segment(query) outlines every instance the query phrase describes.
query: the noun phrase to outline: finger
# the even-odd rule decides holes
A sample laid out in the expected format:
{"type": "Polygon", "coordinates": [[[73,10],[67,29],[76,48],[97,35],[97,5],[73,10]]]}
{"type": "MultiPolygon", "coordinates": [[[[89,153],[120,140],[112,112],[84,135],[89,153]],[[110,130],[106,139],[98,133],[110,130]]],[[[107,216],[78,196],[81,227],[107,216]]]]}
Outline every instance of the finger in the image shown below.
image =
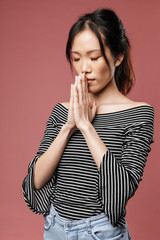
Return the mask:
{"type": "Polygon", "coordinates": [[[76,86],[77,77],[76,75],[75,78],[75,84],[76,86]]]}
{"type": "Polygon", "coordinates": [[[74,93],[73,84],[71,84],[71,90],[70,101],[72,105],[74,101],[74,93]]]}
{"type": "Polygon", "coordinates": [[[82,79],[81,75],[79,75],[78,80],[78,90],[79,100],[79,104],[82,104],[83,102],[83,96],[82,83],[82,79]]]}
{"type": "Polygon", "coordinates": [[[88,84],[86,75],[84,75],[85,87],[86,92],[88,95],[88,84]]]}
{"type": "Polygon", "coordinates": [[[77,75],[76,77],[76,81],[74,85],[74,106],[77,107],[79,102],[78,101],[78,97],[77,84],[77,75]]]}
{"type": "Polygon", "coordinates": [[[88,85],[85,73],[83,75],[84,91],[84,95],[85,101],[88,105],[89,104],[89,100],[88,91],[88,85]]]}
{"type": "Polygon", "coordinates": [[[73,84],[71,84],[70,95],[69,109],[69,113],[71,111],[73,111],[73,104],[74,100],[73,93],[73,84]]]}
{"type": "Polygon", "coordinates": [[[85,81],[84,74],[82,74],[82,89],[83,101],[86,102],[86,95],[85,90],[86,92],[85,87],[85,81]]]}
{"type": "Polygon", "coordinates": [[[70,100],[72,100],[73,96],[73,84],[71,84],[70,93],[70,100]]]}

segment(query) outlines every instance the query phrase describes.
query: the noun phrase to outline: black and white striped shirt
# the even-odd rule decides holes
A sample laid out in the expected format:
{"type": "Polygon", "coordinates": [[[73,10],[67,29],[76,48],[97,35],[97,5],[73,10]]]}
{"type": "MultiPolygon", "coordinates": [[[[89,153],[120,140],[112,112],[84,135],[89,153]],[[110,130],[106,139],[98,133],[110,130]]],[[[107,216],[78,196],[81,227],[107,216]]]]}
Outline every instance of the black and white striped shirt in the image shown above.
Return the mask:
{"type": "Polygon", "coordinates": [[[37,159],[47,150],[58,134],[61,128],[67,122],[68,109],[59,102],[54,106],[46,125],[43,138],[41,141],[38,151],[28,167],[28,173],[23,182],[23,192],[26,203],[33,212],[47,216],[50,206],[52,202],[59,215],[71,220],[77,220],[89,217],[105,212],[113,226],[119,226],[125,224],[125,217],[126,213],[125,209],[127,202],[134,194],[142,177],[148,154],[151,149],[150,144],[154,142],[153,137],[154,110],[152,106],[143,105],[116,112],[97,114],[92,123],[98,134],[108,149],[102,159],[99,171],[96,165],[85,140],[80,130],[76,129],[68,142],[55,172],[49,182],[39,190],[34,189],[33,182],[33,170],[37,159]]]}

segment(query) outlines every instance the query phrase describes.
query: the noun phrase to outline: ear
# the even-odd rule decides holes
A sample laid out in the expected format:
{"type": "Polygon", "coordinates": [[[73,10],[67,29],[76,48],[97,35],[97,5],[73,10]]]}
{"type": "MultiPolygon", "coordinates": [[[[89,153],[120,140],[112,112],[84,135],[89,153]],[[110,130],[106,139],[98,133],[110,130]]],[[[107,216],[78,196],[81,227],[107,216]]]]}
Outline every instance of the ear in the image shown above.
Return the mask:
{"type": "Polygon", "coordinates": [[[117,56],[115,60],[115,67],[118,67],[121,63],[123,61],[124,55],[125,54],[121,54],[117,56]]]}

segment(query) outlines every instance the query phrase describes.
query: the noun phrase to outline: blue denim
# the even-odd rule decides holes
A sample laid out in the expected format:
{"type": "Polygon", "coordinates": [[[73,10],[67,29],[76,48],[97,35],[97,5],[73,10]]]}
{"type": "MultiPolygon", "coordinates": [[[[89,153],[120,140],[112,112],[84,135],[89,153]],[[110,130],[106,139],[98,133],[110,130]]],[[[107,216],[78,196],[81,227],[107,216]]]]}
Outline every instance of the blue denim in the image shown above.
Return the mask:
{"type": "Polygon", "coordinates": [[[85,218],[81,220],[69,220],[65,218],[60,217],[54,208],[52,204],[51,204],[49,216],[48,214],[45,219],[44,230],[44,240],[128,240],[132,239],[128,231],[128,227],[127,222],[124,226],[114,227],[113,227],[109,221],[107,216],[103,213],[89,218],[85,218]]]}

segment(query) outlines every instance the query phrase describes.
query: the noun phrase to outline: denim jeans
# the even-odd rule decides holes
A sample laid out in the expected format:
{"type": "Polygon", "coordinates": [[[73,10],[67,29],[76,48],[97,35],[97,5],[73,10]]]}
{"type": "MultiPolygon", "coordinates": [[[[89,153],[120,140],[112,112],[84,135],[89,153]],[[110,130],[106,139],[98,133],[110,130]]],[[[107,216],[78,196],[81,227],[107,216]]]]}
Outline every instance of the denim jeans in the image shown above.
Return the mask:
{"type": "Polygon", "coordinates": [[[130,240],[131,238],[128,229],[127,222],[124,226],[114,227],[113,227],[109,221],[107,216],[103,213],[89,218],[85,218],[81,220],[69,220],[65,218],[60,217],[54,208],[52,204],[51,204],[49,216],[48,214],[45,218],[44,231],[44,240],[130,240]]]}

